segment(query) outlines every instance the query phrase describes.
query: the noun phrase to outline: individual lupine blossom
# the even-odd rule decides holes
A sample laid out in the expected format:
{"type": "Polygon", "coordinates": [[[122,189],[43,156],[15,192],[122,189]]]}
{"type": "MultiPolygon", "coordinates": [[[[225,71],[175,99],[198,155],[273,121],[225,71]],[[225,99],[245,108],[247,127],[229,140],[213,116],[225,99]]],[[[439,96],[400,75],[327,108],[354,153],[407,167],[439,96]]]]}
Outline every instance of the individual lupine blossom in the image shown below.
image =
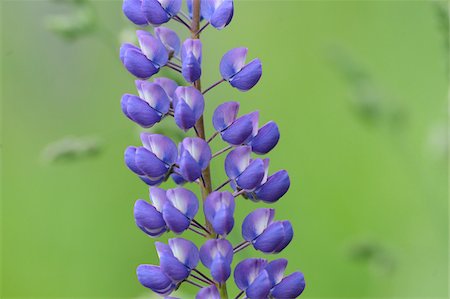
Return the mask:
{"type": "Polygon", "coordinates": [[[306,287],[303,274],[299,272],[284,275],[288,260],[251,258],[240,261],[239,252],[247,248],[270,254],[278,254],[291,243],[294,234],[291,223],[286,220],[274,220],[275,209],[258,207],[248,214],[240,225],[233,215],[242,201],[248,199],[259,204],[273,204],[286,194],[290,186],[290,179],[286,170],[279,170],[269,175],[269,158],[260,156],[272,151],[281,139],[278,125],[272,120],[259,127],[259,111],[253,111],[239,116],[240,103],[228,100],[212,108],[212,131],[206,139],[204,117],[205,107],[207,92],[226,81],[239,91],[248,91],[258,83],[262,74],[262,63],[256,58],[247,63],[247,48],[241,47],[225,51],[218,67],[221,77],[210,86],[202,90],[200,81],[204,74],[202,70],[202,43],[198,36],[209,26],[221,30],[230,24],[234,13],[233,0],[186,0],[187,13],[183,12],[182,0],[123,0],[123,11],[126,17],[141,28],[136,32],[139,45],[123,44],[120,50],[120,58],[125,68],[135,77],[136,92],[123,94],[120,107],[126,117],[141,127],[150,128],[163,121],[172,121],[187,135],[177,144],[167,136],[145,132],[140,135],[142,146],[129,146],[125,151],[125,165],[149,187],[149,200],[139,199],[134,204],[134,218],[137,226],[150,238],[157,238],[167,233],[177,235],[166,243],[154,242],[160,263],[138,265],[137,278],[141,284],[167,299],[178,299],[171,295],[185,283],[199,287],[195,299],[247,298],[252,299],[285,299],[298,297],[306,287]],[[216,182],[216,175],[209,170],[212,159],[223,159],[224,171],[228,178],[224,183],[216,182]],[[174,20],[189,30],[188,38],[182,38],[173,30],[159,25],[174,20]],[[164,77],[149,79],[159,73],[162,67],[178,75],[179,83],[164,77]],[[243,239],[233,246],[229,236],[237,226],[243,239]],[[227,284],[231,283],[232,275],[240,293],[228,296],[227,284]],[[204,238],[201,244],[194,244],[187,234],[196,234],[204,238]],[[211,149],[216,144],[220,138],[225,146],[214,154],[211,149]],[[162,186],[171,177],[177,187],[168,189],[162,186]],[[146,30],[147,25],[155,26],[152,33],[146,30]],[[200,262],[207,271],[198,269],[200,262]],[[195,217],[205,217],[204,223],[195,217]],[[237,265],[233,272],[233,260],[237,265]],[[193,188],[200,188],[197,194],[193,188]],[[195,195],[201,193],[201,200],[195,195]]]}

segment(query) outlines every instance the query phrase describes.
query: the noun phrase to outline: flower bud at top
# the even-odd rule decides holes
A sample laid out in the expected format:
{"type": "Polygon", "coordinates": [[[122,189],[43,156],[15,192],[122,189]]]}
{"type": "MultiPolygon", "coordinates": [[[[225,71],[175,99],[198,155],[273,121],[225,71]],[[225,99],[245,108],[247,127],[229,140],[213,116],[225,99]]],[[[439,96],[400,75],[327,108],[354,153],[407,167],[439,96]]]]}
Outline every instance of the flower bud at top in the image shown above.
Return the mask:
{"type": "Polygon", "coordinates": [[[184,41],[181,49],[182,69],[182,74],[186,81],[191,83],[199,79],[201,75],[202,48],[202,44],[200,40],[196,39],[188,39],[184,41]]]}

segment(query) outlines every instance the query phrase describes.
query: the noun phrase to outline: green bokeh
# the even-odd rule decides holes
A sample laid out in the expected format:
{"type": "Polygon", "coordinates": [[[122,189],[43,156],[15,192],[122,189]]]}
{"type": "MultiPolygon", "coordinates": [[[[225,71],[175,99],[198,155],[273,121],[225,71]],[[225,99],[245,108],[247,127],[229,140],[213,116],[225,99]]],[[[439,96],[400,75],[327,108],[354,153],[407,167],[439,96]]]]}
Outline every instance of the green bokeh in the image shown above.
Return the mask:
{"type": "MultiPolygon", "coordinates": [[[[278,219],[291,219],[296,235],[290,246],[278,256],[289,258],[288,272],[300,268],[305,274],[308,284],[303,298],[448,298],[447,108],[448,24],[444,11],[446,3],[418,1],[238,1],[232,24],[221,32],[208,28],[202,36],[204,44],[203,85],[207,86],[219,78],[218,63],[224,51],[237,46],[249,46],[249,57],[259,57],[263,62],[264,75],[258,86],[243,94],[223,84],[206,96],[208,118],[217,103],[228,100],[241,100],[241,114],[258,108],[263,123],[273,118],[279,125],[283,135],[278,146],[271,154],[271,172],[284,168],[289,171],[292,183],[289,193],[275,205],[278,219]]],[[[139,285],[134,275],[136,264],[158,262],[152,241],[135,227],[131,209],[136,198],[147,198],[147,189],[123,164],[123,151],[127,145],[139,145],[138,128],[121,114],[119,103],[122,93],[135,92],[133,80],[118,61],[119,33],[131,27],[121,14],[121,1],[96,1],[92,3],[97,20],[92,32],[84,32],[82,37],[67,41],[46,28],[46,18],[54,14],[71,12],[70,4],[58,4],[53,1],[2,1],[1,6],[2,135],[1,298],[133,298],[150,293],[139,285]],[[79,154],[51,164],[41,155],[47,145],[68,136],[97,138],[98,144],[95,155],[79,154]]],[[[238,200],[237,223],[253,208],[266,206],[238,200]]],[[[215,186],[225,179],[221,158],[212,165],[215,186]]],[[[250,249],[236,255],[236,261],[254,254],[250,249]]],[[[230,237],[235,244],[240,241],[239,228],[230,237]]],[[[195,298],[188,287],[183,298],[195,298]]],[[[214,150],[223,146],[216,140],[214,150]]]]}

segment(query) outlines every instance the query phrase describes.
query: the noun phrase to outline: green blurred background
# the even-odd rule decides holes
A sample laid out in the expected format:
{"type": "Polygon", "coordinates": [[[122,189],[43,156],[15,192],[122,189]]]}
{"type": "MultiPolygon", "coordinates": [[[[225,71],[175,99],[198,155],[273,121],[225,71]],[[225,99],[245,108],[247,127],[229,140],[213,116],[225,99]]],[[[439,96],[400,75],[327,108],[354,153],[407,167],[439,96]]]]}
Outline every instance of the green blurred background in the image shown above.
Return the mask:
{"type": "MultiPolygon", "coordinates": [[[[204,44],[204,87],[219,79],[218,62],[225,51],[237,46],[249,46],[249,56],[262,58],[264,71],[261,82],[251,92],[241,93],[223,84],[206,96],[208,116],[218,103],[229,100],[241,100],[241,114],[259,108],[262,123],[272,119],[280,125],[282,137],[278,146],[271,154],[271,172],[284,168],[289,171],[292,182],[290,192],[275,205],[278,219],[291,219],[296,235],[290,246],[278,256],[289,258],[289,272],[300,268],[305,274],[308,286],[302,298],[448,298],[448,135],[447,124],[448,102],[448,3],[444,1],[236,1],[234,21],[223,32],[208,28],[202,36],[204,44]]],[[[131,211],[136,198],[147,198],[147,188],[123,164],[123,152],[126,146],[139,144],[139,129],[121,114],[119,102],[123,92],[135,93],[133,79],[120,64],[117,53],[120,41],[132,39],[134,29],[121,13],[121,1],[1,1],[2,160],[1,201],[1,298],[150,298],[152,294],[137,283],[134,268],[141,263],[158,263],[152,241],[135,227],[131,211]]],[[[243,199],[238,201],[237,222],[253,209],[267,205],[247,202],[243,199]]],[[[224,181],[222,158],[212,164],[214,186],[224,181]]],[[[251,249],[236,255],[236,261],[254,254],[251,249]]],[[[194,298],[191,288],[183,288],[182,298],[194,298]]],[[[233,243],[240,242],[238,227],[231,236],[233,243]]],[[[164,122],[163,131],[174,134],[169,122],[164,122]]],[[[214,150],[224,146],[215,140],[214,150]]],[[[180,33],[183,27],[172,24],[180,33]]],[[[212,125],[207,121],[209,135],[212,125]]]]}

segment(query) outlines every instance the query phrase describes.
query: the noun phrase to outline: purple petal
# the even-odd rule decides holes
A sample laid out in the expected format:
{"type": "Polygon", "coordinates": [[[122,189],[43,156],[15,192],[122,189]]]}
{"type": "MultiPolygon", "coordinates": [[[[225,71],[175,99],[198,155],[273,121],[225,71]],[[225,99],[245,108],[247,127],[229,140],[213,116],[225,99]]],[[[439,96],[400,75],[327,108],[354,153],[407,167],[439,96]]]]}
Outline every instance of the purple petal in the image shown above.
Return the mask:
{"type": "Polygon", "coordinates": [[[138,40],[143,54],[158,67],[162,67],[167,63],[168,59],[168,54],[166,49],[160,40],[152,36],[148,31],[139,30],[135,33],[137,33],[138,40]]]}
{"type": "Polygon", "coordinates": [[[255,59],[243,67],[241,71],[240,71],[234,76],[229,80],[230,84],[234,87],[241,91],[247,91],[256,85],[261,77],[262,73],[262,67],[261,63],[259,59],[255,59]]]}
{"type": "Polygon", "coordinates": [[[197,248],[194,243],[188,240],[181,238],[174,238],[169,240],[169,245],[172,251],[174,256],[190,270],[194,269],[197,265],[199,261],[199,253],[197,248]]]}
{"type": "Polygon", "coordinates": [[[178,150],[176,145],[170,138],[160,134],[145,133],[141,133],[141,140],[145,148],[153,153],[161,160],[166,164],[171,165],[175,163],[178,155],[178,150]]]}
{"type": "Polygon", "coordinates": [[[275,210],[266,208],[259,208],[247,215],[242,224],[242,234],[243,238],[247,241],[252,241],[262,234],[267,227],[272,223],[274,216],[275,210]]]}
{"type": "Polygon", "coordinates": [[[229,277],[231,273],[231,264],[227,262],[225,258],[220,255],[217,255],[213,260],[211,264],[210,269],[211,275],[214,281],[221,283],[225,282],[229,277]]]}
{"type": "Polygon", "coordinates": [[[167,275],[172,281],[177,282],[177,283],[182,281],[188,277],[190,273],[189,268],[188,270],[184,264],[183,264],[176,258],[172,255],[164,255],[160,257],[160,267],[163,273],[167,275]]]}
{"type": "Polygon", "coordinates": [[[123,52],[122,60],[125,67],[130,73],[139,78],[146,79],[150,78],[152,75],[156,74],[159,70],[140,50],[129,47],[125,47],[121,52],[123,52]]]}
{"type": "Polygon", "coordinates": [[[210,268],[212,264],[214,259],[218,256],[223,257],[226,263],[231,264],[233,257],[233,248],[231,244],[228,240],[224,239],[210,239],[204,243],[204,244],[200,249],[200,259],[204,265],[208,268],[210,268]]]}
{"type": "Polygon", "coordinates": [[[182,144],[182,150],[187,152],[197,161],[200,166],[202,170],[208,166],[212,156],[211,150],[207,142],[201,138],[193,137],[188,137],[183,139],[182,144]]]}
{"type": "Polygon", "coordinates": [[[268,296],[272,287],[269,277],[267,272],[263,270],[250,285],[247,289],[246,292],[246,296],[249,298],[268,298],[268,296]]]}
{"type": "Polygon", "coordinates": [[[138,89],[139,93],[143,100],[145,100],[150,106],[161,114],[165,115],[169,111],[170,105],[170,100],[168,96],[164,90],[161,86],[155,83],[140,80],[136,80],[136,85],[138,89]]]}
{"type": "Polygon", "coordinates": [[[145,16],[148,21],[149,22],[154,25],[160,25],[169,21],[170,17],[166,10],[162,7],[161,3],[156,0],[142,0],[142,10],[145,16]]]}
{"type": "Polygon", "coordinates": [[[167,198],[173,206],[189,219],[193,219],[198,211],[199,205],[198,199],[195,194],[191,191],[184,188],[178,187],[176,188],[167,190],[166,194],[167,198]]]}
{"type": "Polygon", "coordinates": [[[155,246],[157,253],[158,257],[160,258],[164,256],[173,256],[172,250],[171,250],[169,245],[163,243],[158,241],[155,242],[155,246]]]}
{"type": "Polygon", "coordinates": [[[169,53],[174,53],[172,54],[178,55],[180,50],[181,44],[180,40],[176,32],[168,28],[164,27],[158,27],[154,29],[155,35],[162,43],[165,47],[169,53]]]}
{"type": "Polygon", "coordinates": [[[140,283],[144,286],[161,295],[167,295],[171,293],[176,287],[168,277],[161,271],[160,267],[152,265],[139,265],[137,268],[137,276],[140,283]]]}
{"type": "Polygon", "coordinates": [[[293,233],[292,228],[289,223],[287,229],[290,231],[286,231],[284,223],[280,221],[277,221],[270,224],[264,231],[261,235],[256,238],[253,244],[256,249],[261,251],[265,253],[272,253],[279,252],[287,246],[292,239],[293,233]]]}
{"type": "Polygon", "coordinates": [[[229,127],[236,119],[239,109],[240,104],[237,102],[225,102],[217,107],[214,112],[212,120],[213,121],[213,125],[217,132],[218,131],[222,131],[229,127]]]}
{"type": "Polygon", "coordinates": [[[195,298],[196,299],[221,299],[220,296],[219,291],[218,291],[216,286],[214,285],[210,285],[212,286],[202,288],[197,294],[195,298]]]}
{"type": "Polygon", "coordinates": [[[214,229],[214,231],[220,235],[227,235],[232,229],[234,225],[234,220],[233,216],[235,207],[235,203],[234,196],[229,192],[220,192],[216,191],[209,194],[204,203],[204,212],[207,219],[212,225],[214,229]]]}
{"type": "Polygon", "coordinates": [[[178,162],[180,171],[183,177],[186,181],[193,182],[199,178],[200,178],[202,174],[202,170],[200,166],[197,161],[193,158],[189,152],[185,151],[181,154],[181,156],[178,162]]]}
{"type": "Polygon", "coordinates": [[[145,176],[139,176],[140,179],[148,185],[151,186],[156,186],[160,184],[164,181],[164,176],[163,176],[156,178],[152,178],[145,176]]]}
{"type": "MultiPolygon", "coordinates": [[[[200,6],[201,10],[201,14],[205,19],[209,21],[211,18],[216,8],[216,4],[222,0],[201,0],[201,4],[200,6]]],[[[188,0],[187,2],[189,11],[191,12],[192,10],[192,0],[188,0]]]]}
{"type": "Polygon", "coordinates": [[[234,271],[234,279],[236,284],[240,290],[246,290],[253,282],[256,278],[264,269],[267,264],[267,260],[260,258],[249,258],[240,262],[236,267],[234,271]]]}
{"type": "Polygon", "coordinates": [[[200,91],[198,91],[194,86],[182,87],[181,86],[176,89],[175,93],[176,105],[179,102],[184,102],[192,109],[194,116],[196,122],[200,118],[204,111],[204,98],[200,91]]]}
{"type": "Polygon", "coordinates": [[[169,97],[170,98],[172,99],[174,96],[175,91],[178,86],[176,82],[173,80],[168,78],[160,77],[159,78],[155,78],[153,81],[157,84],[161,86],[169,97]]]}
{"type": "Polygon", "coordinates": [[[280,136],[278,127],[274,121],[270,121],[258,130],[258,132],[249,144],[252,146],[252,151],[257,154],[266,154],[274,148],[277,144],[279,140],[280,136]]]}
{"type": "Polygon", "coordinates": [[[303,273],[299,272],[294,272],[288,276],[283,279],[280,283],[273,288],[271,295],[276,299],[292,298],[296,298],[301,295],[301,294],[305,288],[305,282],[303,273]]]}
{"type": "Polygon", "coordinates": [[[250,113],[249,113],[240,117],[225,130],[222,134],[222,139],[227,142],[233,145],[240,145],[246,143],[253,138],[253,136],[257,134],[258,126],[259,112],[255,111],[250,113]]]}
{"type": "Polygon", "coordinates": [[[198,62],[200,64],[201,64],[202,56],[202,44],[200,40],[198,39],[186,39],[183,43],[181,50],[181,58],[183,62],[187,57],[191,52],[195,58],[198,62]]]}
{"type": "Polygon", "coordinates": [[[139,51],[141,50],[137,47],[129,43],[125,43],[121,45],[120,50],[120,60],[124,63],[125,54],[127,50],[132,49],[139,51]]]}
{"type": "Polygon", "coordinates": [[[162,212],[163,207],[166,201],[167,201],[166,192],[165,190],[160,188],[154,187],[150,187],[149,189],[150,197],[151,201],[155,207],[157,211],[162,212]]]}
{"type": "Polygon", "coordinates": [[[182,74],[186,81],[190,83],[192,83],[199,79],[201,76],[201,66],[197,59],[196,59],[192,53],[188,53],[184,59],[183,58],[182,67],[182,74]]]}
{"type": "Polygon", "coordinates": [[[136,152],[137,148],[133,146],[129,146],[125,151],[124,156],[125,163],[130,170],[139,175],[144,175],[144,172],[136,166],[136,152]]]}
{"type": "Polygon", "coordinates": [[[186,230],[189,226],[190,224],[190,220],[181,212],[169,202],[165,202],[162,212],[163,217],[166,223],[170,230],[174,232],[176,234],[180,234],[186,230]]]}
{"type": "Polygon", "coordinates": [[[142,147],[138,147],[136,150],[136,166],[146,175],[152,178],[156,178],[161,176],[165,174],[168,170],[168,166],[162,161],[152,152],[142,147]]]}
{"type": "Polygon", "coordinates": [[[133,95],[126,94],[122,96],[121,104],[123,113],[130,119],[145,128],[149,128],[161,120],[161,116],[158,112],[148,105],[149,104],[138,97],[133,95]]]}
{"type": "Polygon", "coordinates": [[[294,232],[291,224],[289,221],[285,220],[286,221],[282,221],[282,222],[284,229],[284,238],[282,242],[280,242],[274,252],[276,253],[280,252],[292,241],[294,232]]]}
{"type": "Polygon", "coordinates": [[[220,72],[223,78],[228,81],[229,80],[244,67],[247,54],[248,50],[247,48],[235,48],[231,50],[224,54],[221,60],[220,65],[220,72]]]}
{"type": "Polygon", "coordinates": [[[161,213],[157,211],[155,207],[143,200],[137,200],[134,207],[134,216],[136,224],[139,228],[147,234],[153,237],[157,237],[161,235],[167,231],[166,223],[163,218],[161,213]]]}
{"type": "Polygon", "coordinates": [[[192,109],[183,101],[177,101],[177,103],[175,107],[175,111],[174,115],[175,121],[178,127],[185,131],[189,130],[191,128],[195,125],[196,121],[194,113],[192,109]]]}
{"type": "Polygon", "coordinates": [[[180,11],[182,2],[181,0],[158,0],[169,15],[173,16],[177,14],[180,11]]]}
{"type": "Polygon", "coordinates": [[[234,10],[233,4],[233,0],[224,0],[221,4],[215,11],[210,20],[211,25],[217,29],[222,29],[230,23],[232,19],[234,10]]]}
{"type": "Polygon", "coordinates": [[[141,8],[142,1],[140,0],[124,0],[122,8],[124,13],[127,18],[135,24],[138,25],[142,26],[143,25],[147,25],[147,20],[141,8]]]}
{"type": "Polygon", "coordinates": [[[250,162],[251,148],[248,146],[240,146],[230,152],[225,159],[225,170],[227,175],[230,179],[234,179],[237,177],[246,169],[250,162]]]}
{"type": "Polygon", "coordinates": [[[286,259],[282,258],[270,262],[265,268],[272,286],[276,285],[277,284],[282,280],[284,276],[284,272],[287,266],[288,261],[286,259]]]}
{"type": "Polygon", "coordinates": [[[187,182],[182,176],[175,173],[171,175],[171,177],[175,183],[175,184],[179,185],[183,185],[187,182]]]}
{"type": "Polygon", "coordinates": [[[290,180],[288,174],[286,170],[281,170],[268,177],[267,181],[260,187],[254,191],[257,198],[261,200],[269,203],[273,203],[279,199],[289,190],[290,184],[290,180]]]}
{"type": "Polygon", "coordinates": [[[245,190],[250,191],[257,187],[261,182],[264,176],[265,171],[264,164],[262,159],[256,159],[251,161],[249,165],[236,179],[237,184],[240,188],[245,190]]]}

